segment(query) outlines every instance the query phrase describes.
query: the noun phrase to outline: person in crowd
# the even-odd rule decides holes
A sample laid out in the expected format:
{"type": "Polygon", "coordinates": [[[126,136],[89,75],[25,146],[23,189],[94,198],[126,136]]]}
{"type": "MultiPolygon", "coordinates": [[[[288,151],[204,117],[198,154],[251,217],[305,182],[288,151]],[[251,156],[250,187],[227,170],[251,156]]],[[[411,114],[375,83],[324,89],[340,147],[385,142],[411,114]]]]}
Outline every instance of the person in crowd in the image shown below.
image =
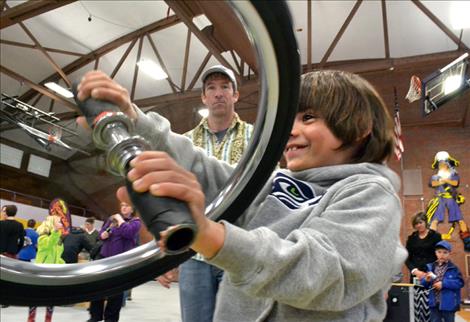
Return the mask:
{"type": "Polygon", "coordinates": [[[62,259],[67,263],[78,263],[79,253],[84,250],[88,252],[92,251],[92,247],[86,236],[84,232],[81,228],[77,227],[72,227],[69,234],[68,234],[63,238],[63,242],[64,250],[62,254],[62,259]]]}
{"type": "MultiPolygon", "coordinates": [[[[391,278],[406,260],[406,251],[400,242],[399,234],[402,212],[398,195],[400,177],[384,164],[393,152],[393,123],[385,104],[372,86],[359,76],[345,72],[323,71],[307,73],[301,79],[299,111],[296,116],[284,153],[287,169],[275,171],[262,190],[235,225],[226,221],[215,222],[204,216],[206,200],[213,200],[235,169],[228,164],[209,157],[186,138],[171,132],[169,122],[155,112],[144,114],[131,103],[127,90],[102,73],[94,71],[86,74],[79,85],[78,99],[83,100],[90,97],[113,102],[135,123],[137,133],[152,142],[155,151],[145,151],[130,162],[131,169],[127,176],[136,192],[149,191],[152,195],[179,199],[186,202],[198,227],[198,232],[191,248],[202,255],[210,263],[224,270],[224,276],[218,293],[214,321],[382,321],[385,315],[385,294],[390,286],[391,278]]],[[[129,198],[125,188],[121,187],[117,193],[120,200],[128,202],[129,198]]],[[[159,245],[164,253],[166,232],[162,232],[159,245]]]]}
{"type": "MultiPolygon", "coordinates": [[[[124,202],[120,202],[120,212],[111,216],[105,223],[99,232],[99,236],[103,243],[100,252],[101,258],[105,258],[120,254],[129,250],[136,246],[137,235],[141,226],[140,218],[136,214],[130,203],[124,202]]],[[[108,297],[105,306],[105,299],[91,301],[89,311],[91,316],[88,322],[93,322],[105,320],[107,322],[114,322],[119,321],[119,317],[124,295],[122,291],[119,293],[108,297]]]]}
{"type": "Polygon", "coordinates": [[[18,254],[17,258],[24,261],[33,261],[36,257],[37,249],[37,245],[39,236],[35,229],[36,223],[35,219],[29,219],[27,223],[27,227],[25,230],[25,234],[24,245],[18,254]]]}
{"type": "Polygon", "coordinates": [[[55,199],[51,201],[49,208],[49,213],[60,218],[62,226],[61,231],[61,235],[63,236],[67,235],[70,231],[71,227],[71,216],[68,205],[67,204],[63,199],[59,198],[55,198],[55,199]]]}
{"type": "MultiPolygon", "coordinates": [[[[194,145],[202,148],[208,156],[213,156],[230,164],[238,163],[245,149],[248,145],[253,131],[253,126],[241,120],[235,110],[235,103],[239,100],[239,95],[236,78],[233,71],[221,65],[215,65],[206,70],[202,76],[202,91],[201,98],[209,113],[196,127],[183,135],[191,139],[194,145]]],[[[179,272],[171,271],[157,279],[166,288],[178,275],[181,313],[183,322],[212,322],[218,288],[223,274],[222,270],[205,262],[202,255],[196,254],[193,258],[180,265],[179,272]]]]}
{"type": "Polygon", "coordinates": [[[412,226],[415,230],[410,236],[409,234],[406,244],[406,248],[409,254],[406,261],[406,265],[410,271],[410,282],[413,282],[413,278],[416,277],[419,281],[426,273],[426,264],[436,261],[435,246],[441,239],[441,234],[432,229],[429,228],[426,215],[424,212],[419,212],[413,216],[411,222],[412,226]]]}
{"type": "MultiPolygon", "coordinates": [[[[36,230],[39,236],[38,241],[38,246],[35,263],[42,264],[64,264],[64,260],[61,258],[64,248],[61,240],[64,229],[60,215],[59,217],[56,213],[50,210],[55,206],[51,205],[49,214],[46,218],[36,230]]],[[[54,308],[53,306],[46,306],[45,322],[51,322],[53,314],[54,308]]],[[[35,322],[37,307],[31,306],[28,313],[28,322],[35,322]]],[[[68,208],[64,200],[60,200],[64,207],[68,208]]],[[[50,203],[58,202],[56,200],[50,203]]]]}
{"type": "MultiPolygon", "coordinates": [[[[406,243],[406,247],[409,255],[405,263],[410,272],[410,282],[415,284],[419,283],[419,280],[425,276],[427,271],[425,266],[429,263],[433,262],[437,259],[435,253],[435,246],[441,239],[441,234],[430,228],[429,227],[426,214],[423,212],[419,212],[411,218],[411,224],[415,231],[409,236],[406,243]]],[[[421,287],[413,289],[415,293],[414,298],[414,315],[416,320],[425,322],[429,320],[430,313],[429,309],[428,300],[429,292],[421,287]]]]}
{"type": "Polygon", "coordinates": [[[23,246],[24,242],[25,232],[22,224],[15,219],[17,212],[17,205],[6,205],[1,207],[2,217],[6,219],[0,221],[0,254],[12,258],[17,258],[17,254],[23,246]]]}
{"type": "Polygon", "coordinates": [[[460,289],[464,287],[464,282],[461,273],[456,265],[451,262],[449,258],[452,248],[449,242],[442,240],[435,245],[436,261],[427,264],[427,272],[421,280],[422,285],[431,290],[429,293],[429,305],[431,313],[431,322],[451,322],[455,321],[455,312],[460,309],[460,299],[461,301],[460,289]]]}
{"type": "Polygon", "coordinates": [[[93,217],[89,217],[88,219],[87,217],[83,226],[84,233],[86,238],[90,244],[92,248],[89,252],[89,259],[91,260],[98,259],[100,250],[101,252],[102,241],[99,240],[99,233],[94,226],[95,222],[95,218],[93,217]]]}
{"type": "Polygon", "coordinates": [[[95,222],[95,218],[93,217],[88,217],[90,218],[86,218],[83,228],[84,232],[85,232],[85,236],[90,244],[91,244],[92,248],[95,247],[96,244],[99,239],[99,233],[95,228],[94,226],[95,222]]]}
{"type": "Polygon", "coordinates": [[[6,206],[2,206],[0,209],[0,221],[6,220],[6,206]]]}

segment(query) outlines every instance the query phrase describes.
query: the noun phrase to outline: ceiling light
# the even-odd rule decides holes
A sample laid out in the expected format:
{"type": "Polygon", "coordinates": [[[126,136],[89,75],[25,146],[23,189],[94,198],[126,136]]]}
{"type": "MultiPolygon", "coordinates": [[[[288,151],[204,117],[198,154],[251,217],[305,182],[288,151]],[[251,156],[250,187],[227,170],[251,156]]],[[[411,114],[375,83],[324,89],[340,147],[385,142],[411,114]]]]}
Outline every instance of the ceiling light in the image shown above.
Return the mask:
{"type": "Polygon", "coordinates": [[[206,27],[211,25],[211,23],[205,15],[201,15],[194,17],[192,21],[195,26],[200,30],[204,29],[206,27]]]}
{"type": "Polygon", "coordinates": [[[470,21],[469,17],[470,9],[470,2],[466,1],[454,1],[451,3],[450,12],[451,24],[454,29],[461,29],[470,28],[470,21]]]}
{"type": "Polygon", "coordinates": [[[447,77],[444,81],[444,94],[446,95],[451,93],[460,88],[463,79],[462,78],[460,75],[454,75],[447,77]]]}
{"type": "Polygon", "coordinates": [[[53,82],[48,82],[43,85],[64,97],[69,98],[73,98],[73,93],[61,86],[53,82]]]}
{"type": "Polygon", "coordinates": [[[143,72],[156,80],[162,80],[168,78],[168,76],[159,65],[152,61],[152,60],[143,59],[136,63],[139,67],[139,69],[143,72]]]}
{"type": "Polygon", "coordinates": [[[209,110],[206,108],[202,108],[198,110],[199,115],[204,118],[207,117],[208,117],[209,113],[209,110]]]}

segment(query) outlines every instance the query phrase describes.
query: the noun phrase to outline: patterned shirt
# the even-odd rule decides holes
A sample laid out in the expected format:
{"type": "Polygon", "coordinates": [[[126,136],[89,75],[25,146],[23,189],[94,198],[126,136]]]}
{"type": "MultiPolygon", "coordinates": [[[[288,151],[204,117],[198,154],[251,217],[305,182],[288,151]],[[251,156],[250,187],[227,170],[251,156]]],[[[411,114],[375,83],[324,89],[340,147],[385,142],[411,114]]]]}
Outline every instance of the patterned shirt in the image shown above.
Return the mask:
{"type": "Polygon", "coordinates": [[[250,124],[241,120],[235,112],[235,116],[230,126],[227,130],[222,140],[218,141],[217,138],[216,133],[209,128],[207,118],[204,118],[195,128],[184,134],[186,136],[191,139],[194,145],[203,148],[208,156],[213,156],[220,160],[226,161],[230,164],[234,164],[238,163],[245,149],[248,145],[253,131],[253,125],[250,124]]]}
{"type": "MultiPolygon", "coordinates": [[[[230,164],[234,164],[238,163],[245,149],[248,145],[254,128],[253,125],[241,120],[236,112],[235,115],[230,126],[226,131],[222,139],[218,140],[216,133],[209,128],[207,118],[203,118],[199,124],[193,129],[184,134],[186,136],[191,139],[194,145],[203,148],[206,152],[206,156],[213,156],[220,160],[228,162],[230,164]]],[[[196,254],[192,259],[200,260],[204,260],[202,255],[196,254]]]]}

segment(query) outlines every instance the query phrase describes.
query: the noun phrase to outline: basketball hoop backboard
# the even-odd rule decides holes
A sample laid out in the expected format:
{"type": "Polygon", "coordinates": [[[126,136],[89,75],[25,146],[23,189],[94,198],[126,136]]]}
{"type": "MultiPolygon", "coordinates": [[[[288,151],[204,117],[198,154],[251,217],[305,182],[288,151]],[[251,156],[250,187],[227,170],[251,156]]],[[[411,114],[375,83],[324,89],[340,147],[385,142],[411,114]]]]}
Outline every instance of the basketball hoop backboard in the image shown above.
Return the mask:
{"type": "Polygon", "coordinates": [[[468,75],[468,52],[455,60],[446,66],[438,70],[422,80],[422,101],[423,115],[426,116],[447,102],[461,94],[464,91],[470,87],[470,79],[468,75]]]}

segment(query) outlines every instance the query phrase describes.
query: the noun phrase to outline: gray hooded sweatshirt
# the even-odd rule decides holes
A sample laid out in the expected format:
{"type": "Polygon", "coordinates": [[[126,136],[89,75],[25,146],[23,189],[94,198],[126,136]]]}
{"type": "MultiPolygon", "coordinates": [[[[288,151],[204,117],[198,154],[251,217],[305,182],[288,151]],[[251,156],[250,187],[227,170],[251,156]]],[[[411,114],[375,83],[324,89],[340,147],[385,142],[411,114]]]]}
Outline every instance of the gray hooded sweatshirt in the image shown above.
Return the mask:
{"type": "MultiPolygon", "coordinates": [[[[385,165],[366,163],[329,166],[296,172],[285,170],[275,171],[256,198],[235,225],[225,222],[226,233],[224,245],[214,257],[206,260],[226,271],[218,293],[214,321],[238,322],[259,321],[349,321],[383,321],[386,311],[385,295],[390,285],[392,276],[399,272],[407,254],[399,239],[402,210],[397,193],[399,189],[399,177],[385,165]]],[[[206,156],[202,150],[193,146],[189,140],[170,131],[168,121],[154,112],[144,115],[140,110],[136,124],[138,133],[151,141],[155,149],[168,152],[179,164],[195,173],[209,201],[213,199],[225,184],[233,170],[228,164],[206,156]]]]}

